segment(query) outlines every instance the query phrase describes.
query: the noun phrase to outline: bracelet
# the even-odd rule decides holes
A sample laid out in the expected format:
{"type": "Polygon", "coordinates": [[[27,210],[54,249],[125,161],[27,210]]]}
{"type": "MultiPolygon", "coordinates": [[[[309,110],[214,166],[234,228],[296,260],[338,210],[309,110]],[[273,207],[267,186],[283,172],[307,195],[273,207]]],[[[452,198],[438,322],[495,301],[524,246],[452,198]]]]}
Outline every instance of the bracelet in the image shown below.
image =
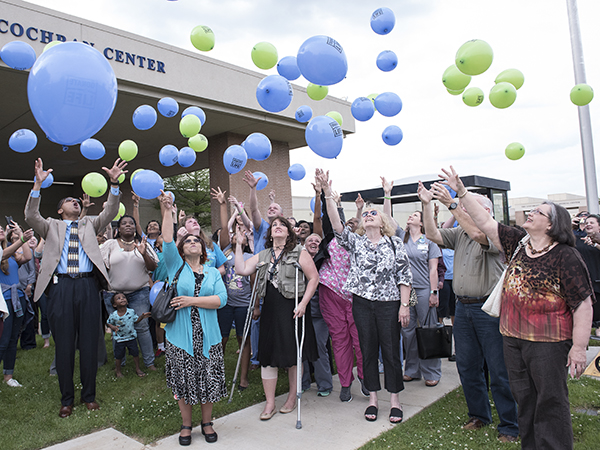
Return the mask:
{"type": "Polygon", "coordinates": [[[389,196],[387,196],[382,197],[386,200],[390,200],[393,198],[389,196]]]}
{"type": "Polygon", "coordinates": [[[468,192],[469,191],[465,189],[465,191],[462,195],[458,195],[457,193],[457,196],[460,199],[462,199],[468,192]]]}
{"type": "Polygon", "coordinates": [[[26,242],[23,237],[22,235],[20,238],[20,241],[21,239],[22,243],[25,243],[26,242]]]}
{"type": "Polygon", "coordinates": [[[332,195],[328,196],[325,196],[325,199],[332,199],[336,198],[332,195]]]}

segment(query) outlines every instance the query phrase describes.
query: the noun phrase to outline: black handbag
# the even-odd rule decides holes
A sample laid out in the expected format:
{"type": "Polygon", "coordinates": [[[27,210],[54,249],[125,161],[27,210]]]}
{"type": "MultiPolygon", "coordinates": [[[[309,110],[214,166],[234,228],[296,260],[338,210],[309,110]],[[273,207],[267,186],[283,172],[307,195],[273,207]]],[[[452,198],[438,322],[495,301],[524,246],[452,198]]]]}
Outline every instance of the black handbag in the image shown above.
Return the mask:
{"type": "Polygon", "coordinates": [[[437,320],[437,311],[434,307],[430,307],[422,326],[416,328],[416,333],[419,359],[433,359],[452,356],[452,326],[440,324],[437,320]],[[430,315],[433,308],[435,314],[430,315]]]}
{"type": "Polygon", "coordinates": [[[172,299],[177,296],[177,282],[181,272],[185,266],[185,261],[176,274],[173,280],[170,284],[165,283],[163,287],[156,296],[151,312],[152,317],[155,321],[163,323],[169,323],[174,321],[176,316],[176,311],[170,304],[172,299]]]}

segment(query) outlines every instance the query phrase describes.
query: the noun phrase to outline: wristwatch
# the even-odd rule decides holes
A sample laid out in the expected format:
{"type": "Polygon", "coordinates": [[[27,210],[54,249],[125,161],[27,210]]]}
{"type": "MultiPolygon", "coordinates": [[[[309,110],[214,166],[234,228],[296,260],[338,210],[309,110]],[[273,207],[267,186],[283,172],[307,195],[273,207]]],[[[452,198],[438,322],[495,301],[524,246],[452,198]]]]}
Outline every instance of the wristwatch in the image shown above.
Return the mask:
{"type": "Polygon", "coordinates": [[[401,306],[405,307],[409,307],[409,303],[401,303],[401,306]]]}
{"type": "Polygon", "coordinates": [[[435,290],[431,290],[430,293],[431,294],[437,295],[438,294],[438,290],[437,289],[435,290]]]}
{"type": "Polygon", "coordinates": [[[457,208],[458,204],[456,202],[452,202],[448,207],[449,210],[453,210],[457,208]]]}

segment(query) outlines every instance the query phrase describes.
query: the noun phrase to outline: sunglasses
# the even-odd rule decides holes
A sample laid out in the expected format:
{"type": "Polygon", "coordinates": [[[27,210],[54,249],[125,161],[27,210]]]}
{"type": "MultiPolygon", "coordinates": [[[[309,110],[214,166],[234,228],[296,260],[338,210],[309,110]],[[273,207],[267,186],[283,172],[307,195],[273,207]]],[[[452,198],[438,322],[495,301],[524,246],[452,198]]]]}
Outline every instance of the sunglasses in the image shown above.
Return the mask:
{"type": "Polygon", "coordinates": [[[362,213],[362,216],[363,218],[369,216],[369,215],[373,216],[377,216],[378,214],[379,213],[375,210],[370,210],[372,211],[366,211],[362,213]]]}
{"type": "Polygon", "coordinates": [[[202,239],[194,238],[189,238],[184,241],[184,244],[199,243],[203,242],[200,240],[202,239]]]}

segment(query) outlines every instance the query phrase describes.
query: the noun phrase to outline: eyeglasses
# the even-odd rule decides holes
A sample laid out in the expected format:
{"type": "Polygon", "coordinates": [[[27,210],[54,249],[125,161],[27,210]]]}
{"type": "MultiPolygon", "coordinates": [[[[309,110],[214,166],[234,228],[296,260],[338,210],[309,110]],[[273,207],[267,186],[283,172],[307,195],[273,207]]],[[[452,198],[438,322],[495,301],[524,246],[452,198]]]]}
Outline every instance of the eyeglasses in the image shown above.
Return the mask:
{"type": "Polygon", "coordinates": [[[369,210],[371,211],[366,211],[362,213],[362,216],[363,218],[369,216],[369,215],[373,216],[377,216],[378,214],[379,213],[375,210],[369,210]]]}
{"type": "Polygon", "coordinates": [[[203,242],[200,240],[202,239],[194,238],[189,238],[184,241],[184,244],[199,243],[203,242]]]}
{"type": "Polygon", "coordinates": [[[529,213],[529,214],[534,215],[538,214],[542,215],[547,218],[549,219],[549,216],[543,212],[538,208],[533,208],[529,213]]]}

